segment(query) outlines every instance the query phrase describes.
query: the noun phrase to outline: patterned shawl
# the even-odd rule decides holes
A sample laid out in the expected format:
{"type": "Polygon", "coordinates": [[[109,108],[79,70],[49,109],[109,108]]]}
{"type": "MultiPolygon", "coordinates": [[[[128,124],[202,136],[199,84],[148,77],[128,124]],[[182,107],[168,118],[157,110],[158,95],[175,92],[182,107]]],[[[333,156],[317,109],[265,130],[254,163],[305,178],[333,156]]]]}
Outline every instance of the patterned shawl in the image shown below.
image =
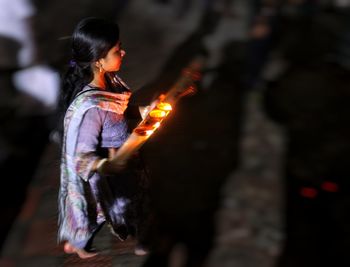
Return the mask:
{"type": "Polygon", "coordinates": [[[62,145],[61,166],[61,182],[59,194],[59,220],[58,241],[71,240],[78,242],[82,242],[90,238],[95,226],[90,224],[88,217],[91,210],[87,209],[92,206],[85,197],[86,188],[88,184],[76,173],[74,160],[77,155],[75,154],[78,135],[80,126],[85,113],[92,108],[99,108],[106,111],[110,111],[119,114],[123,114],[123,111],[115,101],[123,99],[123,95],[97,90],[87,90],[77,96],[66,112],[64,123],[64,132],[62,145]]]}

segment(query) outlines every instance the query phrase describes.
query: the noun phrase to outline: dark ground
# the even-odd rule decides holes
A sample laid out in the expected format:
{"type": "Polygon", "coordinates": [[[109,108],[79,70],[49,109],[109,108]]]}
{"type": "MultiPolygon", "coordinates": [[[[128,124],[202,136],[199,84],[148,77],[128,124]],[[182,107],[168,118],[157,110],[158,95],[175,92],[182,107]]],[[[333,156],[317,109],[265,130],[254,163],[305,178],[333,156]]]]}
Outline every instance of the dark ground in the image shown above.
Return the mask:
{"type": "MultiPolygon", "coordinates": [[[[26,189],[30,182],[35,172],[43,150],[47,144],[49,131],[49,127],[47,123],[48,117],[40,114],[34,115],[22,113],[23,106],[18,106],[19,101],[18,95],[9,90],[15,90],[9,82],[8,75],[2,71],[2,87],[3,85],[2,97],[0,125],[1,131],[0,137],[1,149],[1,154],[0,167],[3,184],[1,188],[0,197],[2,203],[4,203],[1,208],[2,219],[0,233],[0,245],[2,245],[12,224],[21,208],[26,195],[26,189]]],[[[27,96],[23,96],[22,101],[32,102],[32,100],[27,96]]],[[[38,103],[33,104],[38,106],[38,103]]]]}

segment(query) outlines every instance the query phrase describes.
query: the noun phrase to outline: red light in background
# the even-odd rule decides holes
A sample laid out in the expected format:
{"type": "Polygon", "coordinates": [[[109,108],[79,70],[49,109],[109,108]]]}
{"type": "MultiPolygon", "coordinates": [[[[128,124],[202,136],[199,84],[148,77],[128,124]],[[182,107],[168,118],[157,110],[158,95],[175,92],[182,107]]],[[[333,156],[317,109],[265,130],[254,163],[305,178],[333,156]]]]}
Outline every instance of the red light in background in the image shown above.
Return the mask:
{"type": "Polygon", "coordinates": [[[335,182],[326,181],[322,183],[321,187],[324,191],[331,192],[337,192],[339,191],[339,187],[338,184],[334,183],[335,182]]]}
{"type": "Polygon", "coordinates": [[[315,198],[317,196],[318,192],[315,188],[309,187],[302,187],[300,190],[301,197],[302,196],[306,198],[315,198]]]}

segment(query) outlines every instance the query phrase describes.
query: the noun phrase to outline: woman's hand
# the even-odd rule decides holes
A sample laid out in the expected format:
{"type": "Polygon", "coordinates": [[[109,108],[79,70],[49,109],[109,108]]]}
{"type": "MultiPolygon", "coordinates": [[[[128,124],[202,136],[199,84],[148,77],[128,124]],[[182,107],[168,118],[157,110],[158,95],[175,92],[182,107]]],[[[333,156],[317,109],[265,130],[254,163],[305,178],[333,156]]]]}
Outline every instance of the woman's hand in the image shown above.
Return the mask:
{"type": "Polygon", "coordinates": [[[149,106],[139,106],[139,111],[142,119],[145,119],[150,111],[151,111],[152,107],[151,109],[151,105],[147,105],[149,106]]]}
{"type": "Polygon", "coordinates": [[[117,93],[115,94],[117,99],[116,102],[118,109],[118,113],[124,113],[124,112],[128,106],[129,101],[131,94],[130,92],[124,92],[120,94],[117,93]]]}

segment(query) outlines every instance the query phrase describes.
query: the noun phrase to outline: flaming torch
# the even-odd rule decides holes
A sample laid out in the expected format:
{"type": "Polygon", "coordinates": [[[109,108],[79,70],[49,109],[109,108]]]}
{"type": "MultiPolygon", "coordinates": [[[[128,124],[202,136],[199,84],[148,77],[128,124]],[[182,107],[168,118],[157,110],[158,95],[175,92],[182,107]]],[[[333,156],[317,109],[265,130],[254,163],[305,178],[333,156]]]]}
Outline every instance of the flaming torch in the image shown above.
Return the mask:
{"type": "Polygon", "coordinates": [[[192,61],[182,72],[182,74],[176,82],[165,95],[160,95],[158,99],[159,102],[149,111],[147,115],[134,129],[129,137],[121,147],[117,151],[113,158],[109,160],[111,164],[123,164],[142,146],[159,127],[163,121],[173,109],[179,99],[185,96],[194,94],[195,92],[194,82],[200,80],[200,72],[203,67],[204,63],[203,59],[199,58],[192,61]]]}

